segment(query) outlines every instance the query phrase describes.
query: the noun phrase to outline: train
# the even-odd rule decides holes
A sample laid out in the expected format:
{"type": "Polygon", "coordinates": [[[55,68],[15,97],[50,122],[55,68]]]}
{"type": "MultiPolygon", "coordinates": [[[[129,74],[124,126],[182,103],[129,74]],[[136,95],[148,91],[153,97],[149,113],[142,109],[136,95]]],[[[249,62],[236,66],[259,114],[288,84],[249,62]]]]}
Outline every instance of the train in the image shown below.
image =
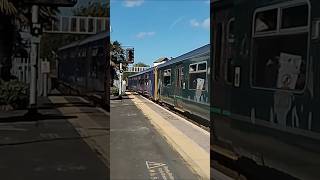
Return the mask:
{"type": "Polygon", "coordinates": [[[210,97],[209,88],[210,84],[209,80],[210,68],[210,45],[208,44],[167,61],[164,63],[133,75],[128,77],[128,89],[137,92],[150,98],[155,101],[164,103],[181,111],[189,113],[208,122],[210,121],[210,102],[209,104],[210,97]]]}
{"type": "MultiPolygon", "coordinates": [[[[66,45],[58,49],[58,73],[57,73],[59,84],[65,87],[71,88],[71,92],[82,95],[86,95],[92,93],[103,96],[107,93],[111,91],[109,90],[110,72],[110,63],[107,63],[107,58],[108,44],[110,40],[109,32],[105,31],[94,35],[91,35],[85,38],[66,45]]],[[[108,99],[104,103],[108,105],[109,101],[108,99]]],[[[110,96],[105,96],[108,98],[110,96]]]]}
{"type": "Polygon", "coordinates": [[[248,179],[292,179],[315,180],[320,178],[320,95],[320,75],[320,56],[319,51],[320,43],[320,1],[313,0],[211,0],[211,49],[212,72],[210,77],[211,85],[210,95],[211,151],[213,160],[235,169],[248,179]]]}

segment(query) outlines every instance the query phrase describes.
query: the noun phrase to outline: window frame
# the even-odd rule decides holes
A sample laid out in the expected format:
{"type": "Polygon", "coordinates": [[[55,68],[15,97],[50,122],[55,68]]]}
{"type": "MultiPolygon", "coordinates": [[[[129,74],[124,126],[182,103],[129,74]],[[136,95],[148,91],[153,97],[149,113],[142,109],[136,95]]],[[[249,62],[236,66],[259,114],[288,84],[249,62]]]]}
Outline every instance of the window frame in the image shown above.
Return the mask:
{"type": "Polygon", "coordinates": [[[296,1],[281,3],[264,7],[260,8],[257,8],[254,12],[252,22],[252,38],[269,36],[278,35],[286,35],[300,33],[310,32],[310,28],[311,10],[310,2],[307,0],[294,0],[296,1]],[[282,20],[282,13],[283,9],[291,8],[294,7],[301,6],[303,5],[307,5],[308,7],[308,24],[305,26],[301,26],[289,28],[281,28],[282,20]],[[264,11],[273,10],[273,9],[277,9],[277,25],[276,30],[261,32],[257,32],[255,31],[255,27],[256,23],[255,22],[257,13],[264,12],[264,11]]]}
{"type": "Polygon", "coordinates": [[[278,15],[277,32],[270,33],[261,33],[255,34],[255,23],[252,23],[251,45],[250,54],[250,71],[249,82],[251,88],[254,89],[273,91],[289,92],[297,94],[302,94],[306,90],[309,77],[309,73],[308,73],[310,61],[310,45],[312,32],[311,29],[311,5],[309,0],[296,0],[288,2],[280,3],[260,8],[257,8],[254,12],[253,18],[252,22],[255,22],[256,13],[259,12],[268,10],[273,9],[278,9],[278,15]],[[254,84],[254,79],[253,77],[255,69],[254,59],[253,54],[254,40],[257,38],[282,36],[285,35],[297,35],[303,33],[307,33],[307,50],[305,64],[306,62],[305,84],[303,88],[299,90],[300,89],[287,89],[275,88],[261,87],[254,84]],[[308,22],[307,26],[298,27],[290,28],[280,28],[282,21],[280,14],[281,14],[282,10],[288,8],[293,7],[300,6],[303,5],[308,5],[308,22]]]}
{"type": "MultiPolygon", "coordinates": [[[[207,82],[208,76],[208,65],[207,61],[200,61],[202,62],[193,63],[189,65],[188,83],[188,90],[199,90],[197,89],[191,89],[190,86],[191,82],[190,84],[190,75],[193,74],[205,73],[206,75],[205,83],[207,82]],[[206,69],[204,70],[198,70],[199,64],[206,64],[206,69]],[[196,65],[196,71],[190,71],[190,66],[193,66],[191,65],[196,65]]],[[[207,91],[207,86],[205,86],[205,88],[200,91],[207,91]]]]}

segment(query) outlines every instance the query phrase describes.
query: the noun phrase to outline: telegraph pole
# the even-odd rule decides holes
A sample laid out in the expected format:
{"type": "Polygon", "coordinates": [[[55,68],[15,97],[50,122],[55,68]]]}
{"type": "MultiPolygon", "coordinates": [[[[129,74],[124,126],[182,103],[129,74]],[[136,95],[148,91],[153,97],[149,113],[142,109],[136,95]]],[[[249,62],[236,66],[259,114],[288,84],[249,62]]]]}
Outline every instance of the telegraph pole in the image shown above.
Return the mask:
{"type": "Polygon", "coordinates": [[[122,90],[123,92],[122,87],[122,80],[123,76],[122,78],[123,74],[123,66],[122,68],[123,65],[121,61],[120,65],[120,69],[119,67],[120,71],[120,75],[119,80],[120,81],[119,86],[119,96],[122,96],[122,90]]]}
{"type": "MultiPolygon", "coordinates": [[[[35,114],[37,114],[37,71],[38,67],[39,51],[40,41],[40,37],[33,34],[31,41],[31,60],[30,58],[31,72],[30,90],[29,103],[29,112],[28,112],[30,115],[35,114]]],[[[38,23],[39,10],[39,6],[37,5],[33,5],[32,8],[32,24],[31,28],[34,28],[38,23]]]]}

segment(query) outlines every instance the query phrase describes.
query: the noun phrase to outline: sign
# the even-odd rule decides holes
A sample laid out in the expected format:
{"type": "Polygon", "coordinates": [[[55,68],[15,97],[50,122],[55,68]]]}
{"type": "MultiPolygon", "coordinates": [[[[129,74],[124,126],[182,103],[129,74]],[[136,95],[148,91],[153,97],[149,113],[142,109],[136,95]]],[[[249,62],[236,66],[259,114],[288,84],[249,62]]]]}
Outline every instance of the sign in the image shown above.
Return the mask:
{"type": "Polygon", "coordinates": [[[77,2],[77,0],[23,0],[23,2],[27,4],[40,5],[51,6],[68,7],[73,7],[77,2]]]}
{"type": "Polygon", "coordinates": [[[46,61],[42,61],[44,62],[41,62],[41,73],[44,73],[42,74],[46,73],[50,73],[50,62],[46,61]]]}
{"type": "Polygon", "coordinates": [[[301,56],[285,53],[280,53],[280,58],[279,62],[280,66],[278,74],[277,88],[286,89],[295,89],[298,77],[300,73],[300,69],[302,62],[302,58],[301,56]]]}
{"type": "Polygon", "coordinates": [[[37,24],[39,23],[35,24],[32,24],[31,34],[34,36],[38,36],[42,34],[42,28],[41,24],[37,24]]]}

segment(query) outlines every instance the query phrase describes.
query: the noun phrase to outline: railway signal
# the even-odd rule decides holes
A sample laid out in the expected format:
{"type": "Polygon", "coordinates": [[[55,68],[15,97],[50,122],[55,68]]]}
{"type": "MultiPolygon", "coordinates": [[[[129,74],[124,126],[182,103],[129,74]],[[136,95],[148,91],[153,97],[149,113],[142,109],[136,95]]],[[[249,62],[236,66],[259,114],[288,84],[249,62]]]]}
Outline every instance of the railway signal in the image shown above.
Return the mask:
{"type": "Polygon", "coordinates": [[[134,62],[134,48],[131,48],[126,50],[127,52],[127,63],[129,64],[133,64],[134,62]]]}

